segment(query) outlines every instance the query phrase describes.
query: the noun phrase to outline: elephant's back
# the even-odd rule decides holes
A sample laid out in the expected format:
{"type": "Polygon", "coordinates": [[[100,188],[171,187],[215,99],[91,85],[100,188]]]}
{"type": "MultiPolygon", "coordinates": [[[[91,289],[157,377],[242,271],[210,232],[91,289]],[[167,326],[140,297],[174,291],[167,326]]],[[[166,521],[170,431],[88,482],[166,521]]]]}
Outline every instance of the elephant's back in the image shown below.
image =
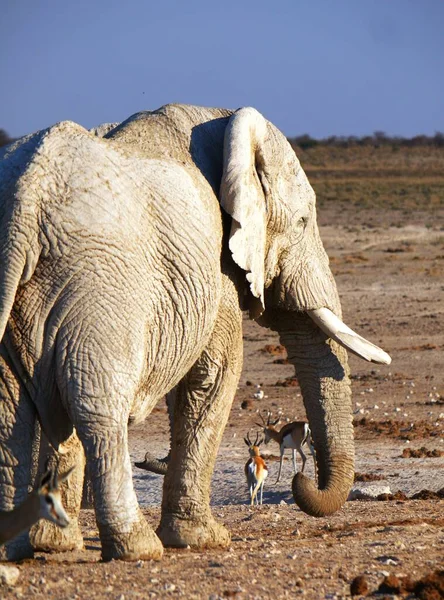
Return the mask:
{"type": "Polygon", "coordinates": [[[227,122],[233,111],[226,109],[201,107],[188,105],[172,104],[161,107],[155,111],[144,111],[134,114],[104,137],[117,145],[121,145],[140,151],[143,155],[152,159],[172,159],[196,169],[206,178],[216,195],[218,195],[222,170],[224,133],[227,122]]]}

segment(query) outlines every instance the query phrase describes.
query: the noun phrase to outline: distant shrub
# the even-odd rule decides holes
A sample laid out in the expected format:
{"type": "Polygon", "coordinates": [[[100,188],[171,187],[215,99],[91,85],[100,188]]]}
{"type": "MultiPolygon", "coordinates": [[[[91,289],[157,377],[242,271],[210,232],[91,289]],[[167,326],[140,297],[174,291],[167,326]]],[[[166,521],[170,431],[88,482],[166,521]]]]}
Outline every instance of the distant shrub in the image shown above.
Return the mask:
{"type": "Polygon", "coordinates": [[[440,147],[444,147],[444,133],[440,132],[436,132],[434,138],[433,137],[435,146],[440,147]]]}
{"type": "Polygon", "coordinates": [[[308,134],[304,134],[292,139],[291,142],[295,145],[304,150],[307,149],[317,146],[319,143],[319,141],[313,138],[309,135],[308,134]]]}
{"type": "Polygon", "coordinates": [[[368,135],[360,137],[356,136],[331,136],[319,139],[313,138],[308,134],[304,134],[299,136],[288,138],[291,145],[300,149],[305,150],[318,146],[344,148],[357,146],[386,147],[396,147],[397,150],[403,147],[444,147],[444,133],[440,132],[436,132],[434,136],[418,135],[411,138],[406,138],[398,136],[388,136],[384,131],[375,131],[372,135],[368,135]]]}
{"type": "Polygon", "coordinates": [[[5,130],[1,129],[0,130],[0,147],[8,144],[13,141],[13,139],[9,137],[5,130]]]}

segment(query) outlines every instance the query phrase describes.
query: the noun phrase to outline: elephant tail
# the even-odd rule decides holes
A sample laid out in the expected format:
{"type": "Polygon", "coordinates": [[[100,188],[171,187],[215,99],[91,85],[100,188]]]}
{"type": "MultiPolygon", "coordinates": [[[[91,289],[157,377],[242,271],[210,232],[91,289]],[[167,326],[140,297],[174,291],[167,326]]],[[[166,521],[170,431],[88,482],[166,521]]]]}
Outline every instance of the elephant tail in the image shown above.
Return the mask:
{"type": "Polygon", "coordinates": [[[39,175],[33,163],[33,159],[44,136],[44,132],[39,132],[33,135],[23,138],[7,147],[0,157],[0,341],[3,337],[19,286],[27,282],[31,277],[36,267],[39,256],[38,231],[38,216],[39,194],[37,190],[40,186],[39,175]]]}
{"type": "Polygon", "coordinates": [[[136,467],[161,475],[165,475],[166,474],[170,458],[170,454],[162,459],[159,459],[147,452],[145,458],[143,462],[136,462],[134,463],[136,467]]]}

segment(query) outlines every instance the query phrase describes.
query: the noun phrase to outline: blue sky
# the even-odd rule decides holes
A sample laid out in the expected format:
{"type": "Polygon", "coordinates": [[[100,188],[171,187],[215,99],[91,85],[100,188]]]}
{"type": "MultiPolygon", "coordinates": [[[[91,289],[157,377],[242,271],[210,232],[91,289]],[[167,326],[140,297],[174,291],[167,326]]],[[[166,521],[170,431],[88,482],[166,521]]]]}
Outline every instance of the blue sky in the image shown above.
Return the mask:
{"type": "Polygon", "coordinates": [[[289,136],[306,133],[318,138],[330,135],[362,135],[378,130],[405,136],[444,130],[444,0],[241,0],[160,0],[2,0],[0,27],[0,127],[16,137],[68,118],[89,128],[102,122],[119,121],[140,110],[154,109],[170,101],[232,108],[253,105],[289,136]]]}

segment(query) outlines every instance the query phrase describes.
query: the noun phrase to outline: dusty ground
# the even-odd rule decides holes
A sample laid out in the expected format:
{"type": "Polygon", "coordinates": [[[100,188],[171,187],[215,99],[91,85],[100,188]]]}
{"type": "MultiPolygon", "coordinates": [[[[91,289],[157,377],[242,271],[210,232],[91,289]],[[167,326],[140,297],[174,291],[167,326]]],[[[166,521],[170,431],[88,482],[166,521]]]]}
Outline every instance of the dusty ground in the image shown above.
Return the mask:
{"type": "MultiPolygon", "coordinates": [[[[375,590],[387,574],[409,575],[415,580],[443,566],[444,546],[444,500],[352,501],[333,517],[315,520],[295,508],[290,491],[292,472],[291,460],[285,462],[281,484],[273,485],[279,464],[269,457],[270,473],[262,507],[249,509],[242,468],[248,456],[242,438],[255,423],[258,410],[269,409],[291,420],[305,417],[298,387],[275,385],[293,374],[291,366],[273,362],[286,357],[262,350],[267,344],[278,344],[275,336],[246,320],[245,325],[245,366],[220,451],[213,483],[214,514],[232,531],[232,544],[228,550],[215,551],[167,550],[162,562],[99,563],[100,549],[92,511],[81,511],[87,550],[62,556],[37,555],[36,559],[20,564],[21,577],[14,589],[0,588],[1,598],[99,598],[116,599],[169,597],[202,598],[284,598],[298,595],[313,599],[348,597],[354,576],[365,574],[370,590],[375,590]],[[263,383],[266,397],[243,410],[240,403],[251,398],[254,390],[247,382],[263,383]]],[[[351,208],[339,214],[326,202],[319,215],[322,234],[341,293],[345,322],[392,354],[393,365],[381,368],[351,357],[356,428],[356,469],[362,479],[376,479],[359,486],[382,484],[410,495],[425,488],[436,492],[444,487],[444,379],[443,360],[444,338],[444,221],[442,212],[435,212],[432,224],[428,212],[351,208]],[[406,449],[419,450],[422,458],[402,457],[406,449]]],[[[131,451],[134,459],[142,459],[146,450],[163,454],[168,445],[166,412],[162,403],[146,423],[131,433],[131,451]]],[[[159,517],[161,478],[135,469],[134,478],[139,498],[149,521],[155,526],[159,517]]],[[[272,456],[278,453],[277,445],[266,448],[272,456]]],[[[313,471],[310,459],[307,463],[308,474],[313,471]]]]}

